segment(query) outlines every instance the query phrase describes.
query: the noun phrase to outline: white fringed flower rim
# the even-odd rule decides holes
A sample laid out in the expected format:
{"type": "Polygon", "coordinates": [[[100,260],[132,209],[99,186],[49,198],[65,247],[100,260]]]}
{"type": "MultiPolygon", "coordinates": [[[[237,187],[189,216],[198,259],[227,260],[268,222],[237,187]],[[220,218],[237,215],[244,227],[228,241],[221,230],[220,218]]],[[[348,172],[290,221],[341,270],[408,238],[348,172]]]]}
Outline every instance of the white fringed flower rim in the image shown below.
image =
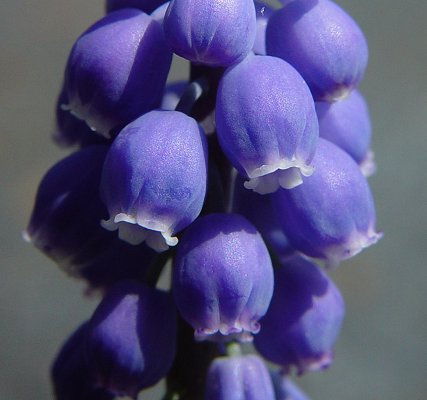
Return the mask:
{"type": "Polygon", "coordinates": [[[383,232],[376,232],[373,228],[369,228],[367,232],[360,232],[356,231],[351,235],[349,237],[345,244],[341,245],[333,246],[329,247],[325,253],[326,257],[326,267],[332,269],[339,265],[340,261],[350,258],[356,255],[366,248],[374,244],[383,237],[383,232]]]}
{"type": "Polygon", "coordinates": [[[247,171],[249,181],[244,182],[244,188],[251,189],[257,193],[262,194],[274,193],[276,191],[281,187],[285,189],[291,189],[303,183],[302,176],[308,177],[312,174],[314,170],[313,166],[302,163],[295,158],[291,160],[283,159],[278,162],[279,163],[268,165],[264,165],[249,172],[247,171]]]}
{"type": "Polygon", "coordinates": [[[162,223],[150,220],[142,221],[136,219],[136,218],[125,213],[120,213],[108,220],[102,220],[101,225],[106,229],[110,231],[119,230],[118,237],[130,244],[135,245],[141,244],[145,241],[147,245],[156,251],[161,252],[167,250],[171,246],[176,246],[179,240],[175,237],[171,236],[170,228],[162,223]]]}
{"type": "Polygon", "coordinates": [[[372,150],[368,150],[364,159],[359,163],[359,167],[363,175],[367,178],[373,175],[376,171],[376,166],[374,153],[372,150]]]}
{"type": "Polygon", "coordinates": [[[221,323],[215,328],[195,328],[194,335],[196,341],[210,341],[221,342],[235,340],[244,343],[253,342],[253,334],[257,334],[260,330],[260,325],[258,321],[254,320],[244,324],[239,321],[235,321],[233,324],[221,323]]]}

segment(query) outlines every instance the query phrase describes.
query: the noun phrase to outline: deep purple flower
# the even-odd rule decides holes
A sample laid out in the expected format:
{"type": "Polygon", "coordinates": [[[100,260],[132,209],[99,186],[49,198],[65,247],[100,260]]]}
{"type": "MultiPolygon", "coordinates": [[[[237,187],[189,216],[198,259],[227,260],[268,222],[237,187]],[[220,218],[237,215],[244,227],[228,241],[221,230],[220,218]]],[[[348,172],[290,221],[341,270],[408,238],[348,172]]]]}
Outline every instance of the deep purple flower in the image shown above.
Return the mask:
{"type": "Polygon", "coordinates": [[[373,153],[370,149],[371,139],[371,124],[367,105],[365,100],[358,90],[353,90],[348,97],[335,103],[319,102],[315,102],[317,116],[319,121],[319,136],[332,142],[347,152],[359,165],[363,174],[369,176],[375,172],[375,163],[373,159],[373,153]]]}
{"type": "Polygon", "coordinates": [[[84,323],[69,337],[60,350],[52,365],[51,372],[55,400],[113,400],[115,396],[111,393],[95,385],[87,362],[85,351],[85,342],[88,329],[88,324],[84,323]]]}
{"type": "Polygon", "coordinates": [[[288,370],[292,366],[296,367],[299,373],[316,370],[327,367],[332,361],[332,348],[338,335],[344,314],[344,304],[340,292],[327,275],[316,266],[303,258],[298,257],[286,262],[275,270],[275,287],[273,297],[268,312],[262,320],[262,329],[254,341],[256,348],[262,356],[288,370]]]}
{"type": "Polygon", "coordinates": [[[110,230],[119,230],[119,237],[134,245],[144,241],[155,250],[162,251],[177,244],[178,240],[174,235],[189,225],[199,214],[202,208],[206,190],[207,158],[206,138],[195,120],[180,112],[172,111],[152,111],[134,121],[123,129],[112,144],[105,162],[101,184],[101,194],[110,214],[110,219],[103,222],[103,226],[110,230]]]}
{"type": "Polygon", "coordinates": [[[358,166],[350,156],[332,143],[320,137],[313,164],[315,171],[312,176],[304,179],[304,183],[298,187],[291,190],[279,190],[275,195],[274,201],[283,230],[292,245],[298,250],[310,256],[324,259],[331,265],[337,265],[341,260],[349,258],[378,241],[383,235],[375,231],[376,216],[372,196],[366,179],[360,171],[358,166]]]}
{"type": "Polygon", "coordinates": [[[108,147],[99,145],[88,147],[70,155],[53,166],[42,179],[38,189],[34,206],[24,237],[46,255],[52,259],[68,272],[74,274],[75,270],[76,259],[91,258],[97,254],[97,249],[112,241],[113,235],[101,228],[99,220],[109,215],[98,194],[102,168],[108,147]]]}
{"type": "Polygon", "coordinates": [[[195,330],[195,339],[228,340],[236,337],[242,340],[251,340],[251,333],[258,333],[260,327],[258,320],[267,310],[273,290],[273,274],[271,262],[267,249],[259,233],[245,218],[236,214],[210,214],[195,221],[186,231],[178,247],[173,269],[173,290],[177,306],[182,316],[195,330]]]}
{"type": "Polygon", "coordinates": [[[311,161],[314,155],[318,134],[318,124],[313,99],[307,86],[297,71],[289,64],[275,57],[251,55],[237,65],[226,70],[218,89],[215,115],[218,139],[223,150],[233,165],[243,177],[250,180],[244,186],[262,194],[274,192],[280,187],[291,188],[302,183],[301,175],[308,176],[312,173],[311,161]]]}
{"type": "Polygon", "coordinates": [[[209,367],[204,400],[275,400],[273,385],[268,371],[262,360],[258,356],[251,354],[246,355],[216,358],[209,367]]]}
{"type": "Polygon", "coordinates": [[[266,40],[267,54],[282,58],[294,66],[301,74],[306,81],[316,100],[333,101],[346,96],[348,92],[356,86],[362,78],[368,61],[368,48],[364,35],[356,23],[346,12],[333,2],[328,0],[300,0],[288,2],[282,9],[276,11],[270,18],[266,33],[266,40]]]}
{"type": "Polygon", "coordinates": [[[138,392],[142,389],[153,385],[165,376],[171,366],[175,352],[176,316],[173,300],[169,294],[131,281],[123,281],[109,291],[98,306],[89,322],[86,346],[89,363],[97,384],[117,395],[126,395],[136,399],[138,392]]]}
{"type": "Polygon", "coordinates": [[[67,106],[73,114],[82,119],[93,129],[107,137],[142,114],[159,106],[170,65],[172,55],[165,41],[161,26],[149,16],[136,9],[123,9],[111,13],[96,23],[80,36],[74,45],[68,60],[65,76],[65,85],[69,102],[67,106]]]}
{"type": "Polygon", "coordinates": [[[256,25],[255,7],[252,1],[242,0],[172,0],[165,16],[164,25],[166,37],[175,53],[193,62],[213,66],[228,66],[241,60],[247,55],[252,48],[255,39],[256,25]]]}

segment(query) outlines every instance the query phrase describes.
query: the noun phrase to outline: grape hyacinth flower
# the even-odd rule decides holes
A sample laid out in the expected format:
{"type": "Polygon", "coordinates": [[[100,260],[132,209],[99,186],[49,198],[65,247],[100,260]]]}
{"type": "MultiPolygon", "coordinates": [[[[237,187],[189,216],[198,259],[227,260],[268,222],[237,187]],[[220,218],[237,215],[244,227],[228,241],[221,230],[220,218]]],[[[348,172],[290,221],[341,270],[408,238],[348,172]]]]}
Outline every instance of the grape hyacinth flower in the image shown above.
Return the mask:
{"type": "Polygon", "coordinates": [[[182,316],[195,330],[195,339],[200,340],[230,340],[236,338],[243,341],[252,340],[251,334],[259,333],[260,327],[258,320],[266,313],[273,291],[273,272],[270,257],[261,236],[245,218],[236,214],[210,214],[195,221],[186,231],[178,247],[173,269],[173,290],[176,304],[182,316]]]}
{"type": "Polygon", "coordinates": [[[273,385],[268,371],[261,358],[252,354],[247,355],[240,355],[228,357],[220,357],[215,359],[209,367],[206,384],[205,400],[275,400],[273,385]]]}
{"type": "Polygon", "coordinates": [[[66,106],[77,117],[84,120],[94,130],[108,137],[140,115],[159,106],[167,76],[171,63],[172,54],[165,40],[161,26],[145,13],[135,9],[123,9],[111,13],[97,22],[79,37],[74,45],[68,60],[65,76],[65,86],[69,102],[66,106]]]}
{"type": "Polygon", "coordinates": [[[51,168],[40,183],[31,217],[27,228],[24,234],[24,238],[57,263],[67,272],[74,275],[79,273],[75,266],[97,255],[100,249],[110,245],[113,235],[101,228],[99,221],[107,216],[107,211],[99,197],[98,190],[104,161],[108,148],[101,145],[88,147],[72,154],[60,161],[51,168]]]}
{"type": "Polygon", "coordinates": [[[374,153],[370,150],[371,136],[371,124],[367,105],[365,100],[362,95],[357,89],[350,93],[348,97],[340,101],[334,103],[320,102],[315,102],[316,111],[319,122],[319,136],[332,142],[344,150],[358,163],[362,173],[366,176],[372,175],[375,171],[374,153]]]}
{"type": "Polygon", "coordinates": [[[127,395],[136,400],[138,392],[142,389],[153,385],[165,376],[171,366],[175,352],[176,318],[175,308],[170,294],[132,281],[123,281],[112,288],[106,295],[98,306],[89,322],[86,343],[86,349],[89,364],[96,383],[101,387],[119,396],[127,395]]]}
{"type": "Polygon", "coordinates": [[[180,81],[172,82],[166,85],[161,104],[161,109],[166,110],[173,111],[178,104],[180,99],[189,83],[183,80],[180,81]]]}
{"type": "Polygon", "coordinates": [[[57,400],[113,400],[115,396],[110,392],[96,386],[92,379],[91,372],[88,365],[85,352],[85,342],[88,329],[87,321],[81,325],[68,339],[62,347],[55,359],[51,369],[51,375],[55,398],[57,400]]]}
{"type": "Polygon", "coordinates": [[[110,213],[110,220],[102,222],[105,228],[111,230],[119,230],[119,237],[132,244],[138,244],[144,241],[156,251],[163,251],[177,244],[178,240],[174,235],[189,225],[199,214],[202,208],[206,190],[207,162],[207,153],[206,140],[202,131],[194,119],[180,112],[174,111],[151,111],[132,122],[121,131],[110,148],[105,161],[101,182],[101,195],[110,213]]]}
{"type": "Polygon", "coordinates": [[[372,196],[366,179],[360,171],[358,166],[350,156],[334,144],[320,137],[313,164],[315,171],[311,177],[305,179],[303,184],[289,191],[280,189],[275,195],[274,203],[285,235],[296,249],[309,256],[324,259],[331,266],[337,265],[340,261],[351,257],[378,241],[383,234],[375,232],[376,215],[372,196]]]}
{"type": "Polygon", "coordinates": [[[310,176],[313,170],[311,164],[318,137],[318,123],[313,99],[307,86],[301,76],[291,65],[275,57],[250,55],[238,65],[227,69],[219,84],[215,115],[218,138],[222,149],[238,172],[248,180],[244,186],[261,194],[276,192],[279,187],[292,188],[302,183],[301,176],[310,176]]]}
{"type": "Polygon", "coordinates": [[[309,371],[314,371],[325,368],[332,362],[332,348],[338,335],[344,314],[344,304],[340,292],[327,275],[315,265],[299,256],[286,262],[275,270],[275,287],[273,297],[268,312],[262,320],[262,329],[254,340],[255,347],[265,359],[282,366],[286,372],[294,365],[299,374],[309,371]]]}
{"type": "Polygon", "coordinates": [[[256,29],[256,22],[255,9],[253,1],[241,0],[172,0],[166,13],[164,21],[164,28],[166,37],[174,52],[180,56],[198,64],[213,66],[229,66],[242,60],[251,50],[255,39],[256,29]]]}
{"type": "Polygon", "coordinates": [[[342,9],[336,4],[329,0],[300,0],[288,2],[282,9],[277,11],[270,17],[266,33],[266,42],[267,54],[282,58],[294,66],[301,74],[312,91],[315,100],[332,102],[345,97],[362,79],[368,60],[368,48],[364,35],[354,20],[342,9]]]}

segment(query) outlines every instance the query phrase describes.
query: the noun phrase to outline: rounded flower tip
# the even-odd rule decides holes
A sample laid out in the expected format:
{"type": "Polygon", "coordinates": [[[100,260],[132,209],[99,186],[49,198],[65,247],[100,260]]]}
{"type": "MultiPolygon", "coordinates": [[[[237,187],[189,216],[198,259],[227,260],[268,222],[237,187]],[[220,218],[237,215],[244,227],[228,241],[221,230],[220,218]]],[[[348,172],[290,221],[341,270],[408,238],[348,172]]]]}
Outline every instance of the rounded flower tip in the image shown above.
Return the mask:
{"type": "Polygon", "coordinates": [[[235,324],[227,323],[221,323],[218,328],[213,329],[205,328],[196,328],[194,332],[195,340],[200,342],[203,341],[227,342],[232,340],[236,340],[242,343],[249,343],[253,341],[253,335],[259,333],[261,326],[258,321],[251,321],[243,324],[239,321],[235,321],[235,324]]]}

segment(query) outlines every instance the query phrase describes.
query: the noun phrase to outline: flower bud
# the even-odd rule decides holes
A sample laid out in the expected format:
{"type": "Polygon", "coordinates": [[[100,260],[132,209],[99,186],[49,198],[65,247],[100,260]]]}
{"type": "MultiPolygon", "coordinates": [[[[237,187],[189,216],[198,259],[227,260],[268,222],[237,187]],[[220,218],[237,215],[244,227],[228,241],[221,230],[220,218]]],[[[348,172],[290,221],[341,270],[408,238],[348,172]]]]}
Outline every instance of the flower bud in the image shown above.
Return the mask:
{"type": "Polygon", "coordinates": [[[248,56],[245,60],[226,71],[220,82],[218,90],[215,116],[219,142],[224,152],[238,172],[249,181],[245,183],[245,187],[262,194],[275,192],[279,187],[292,188],[302,183],[301,175],[308,176],[312,173],[311,161],[314,155],[318,134],[318,124],[313,99],[307,86],[302,78],[292,66],[278,58],[266,56],[248,56]]]}
{"type": "Polygon", "coordinates": [[[366,179],[361,173],[358,166],[350,156],[332,143],[320,138],[313,164],[315,171],[312,176],[306,178],[301,186],[288,191],[280,190],[275,195],[274,201],[282,228],[290,242],[296,249],[309,256],[324,259],[331,265],[336,265],[342,260],[352,257],[367,247],[375,243],[381,238],[382,234],[375,232],[375,209],[371,193],[366,179]]]}
{"type": "Polygon", "coordinates": [[[253,1],[241,0],[172,0],[165,16],[164,23],[165,35],[175,53],[195,63],[205,64],[211,66],[228,66],[241,60],[247,55],[252,48],[255,39],[256,27],[256,19],[253,1]]]}
{"type": "Polygon", "coordinates": [[[88,328],[88,324],[84,323],[71,335],[65,343],[56,357],[51,370],[51,376],[53,385],[55,400],[114,400],[114,395],[103,389],[95,386],[87,363],[85,352],[85,342],[88,328]]]}
{"type": "Polygon", "coordinates": [[[281,9],[275,12],[269,20],[266,33],[266,40],[267,54],[281,58],[293,65],[300,73],[307,83],[317,101],[335,101],[346,96],[359,82],[362,78],[368,61],[368,48],[364,35],[356,23],[346,12],[333,2],[328,0],[299,0],[289,2],[281,9]]]}
{"type": "Polygon", "coordinates": [[[179,102],[181,97],[185,90],[188,85],[188,82],[182,80],[167,84],[164,92],[161,105],[161,109],[165,110],[174,111],[179,102]]]}
{"type": "Polygon", "coordinates": [[[138,392],[142,389],[153,385],[166,375],[172,363],[175,351],[176,317],[173,301],[169,294],[142,285],[131,281],[123,281],[111,289],[103,299],[95,311],[89,323],[86,345],[89,363],[98,385],[119,396],[125,395],[136,399],[138,392]]]}
{"type": "Polygon", "coordinates": [[[319,102],[315,102],[317,116],[319,121],[319,135],[325,139],[329,140],[348,153],[356,162],[365,176],[371,175],[375,170],[375,164],[373,160],[373,153],[370,149],[371,135],[371,124],[367,105],[363,97],[359,91],[355,90],[350,93],[348,97],[335,103],[319,102]]]}
{"type": "Polygon", "coordinates": [[[188,226],[199,214],[202,208],[206,190],[207,162],[206,140],[202,131],[194,119],[180,112],[172,111],[152,111],[135,120],[121,131],[110,148],[104,166],[101,184],[101,195],[110,213],[110,220],[102,222],[105,228],[111,230],[119,229],[119,237],[132,244],[138,244],[144,241],[156,251],[162,251],[177,244],[178,240],[173,235],[188,226]]]}
{"type": "Polygon", "coordinates": [[[275,400],[274,392],[272,382],[267,369],[262,360],[258,356],[251,354],[247,355],[215,358],[209,368],[206,383],[205,400],[275,400]]]}
{"type": "Polygon", "coordinates": [[[340,292],[327,275],[315,265],[304,259],[299,257],[288,261],[275,270],[275,287],[273,297],[268,312],[262,320],[262,330],[254,339],[255,346],[262,356],[272,362],[280,365],[287,371],[291,366],[295,366],[300,374],[309,371],[313,371],[328,367],[332,361],[332,348],[338,335],[344,314],[344,304],[340,292]]]}
{"type": "Polygon", "coordinates": [[[74,274],[75,259],[86,259],[91,258],[98,254],[97,250],[105,243],[109,244],[114,236],[102,229],[99,221],[108,214],[98,194],[101,172],[108,147],[99,145],[88,147],[70,155],[53,166],[42,179],[37,192],[35,203],[28,226],[24,234],[24,238],[33,244],[41,251],[56,262],[69,273],[74,274]]]}
{"type": "Polygon", "coordinates": [[[251,340],[251,334],[257,334],[260,328],[258,320],[267,310],[273,290],[273,274],[271,262],[267,249],[261,237],[254,227],[244,218],[236,214],[211,214],[195,221],[186,231],[178,247],[173,269],[173,291],[177,306],[182,316],[195,330],[196,340],[229,340],[235,338],[245,341],[251,340]]]}
{"type": "Polygon", "coordinates": [[[147,15],[137,9],[123,9],[112,13],[97,22],[79,37],[74,46],[69,57],[65,74],[65,85],[69,102],[67,106],[74,115],[83,120],[94,130],[108,137],[140,115],[159,106],[171,61],[172,55],[165,41],[161,26],[147,15]]]}

